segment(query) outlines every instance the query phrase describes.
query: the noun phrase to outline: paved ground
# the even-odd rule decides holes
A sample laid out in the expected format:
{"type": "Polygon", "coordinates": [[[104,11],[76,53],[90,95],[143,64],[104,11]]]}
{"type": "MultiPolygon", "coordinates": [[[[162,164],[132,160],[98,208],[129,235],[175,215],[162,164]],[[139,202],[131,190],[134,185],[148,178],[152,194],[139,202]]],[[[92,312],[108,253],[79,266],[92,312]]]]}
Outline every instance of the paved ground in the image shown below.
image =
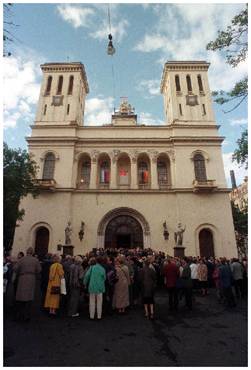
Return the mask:
{"type": "Polygon", "coordinates": [[[196,302],[192,311],[187,311],[183,304],[177,314],[170,314],[167,310],[167,293],[161,289],[156,296],[156,318],[153,322],[144,318],[142,307],[130,309],[126,315],[120,317],[116,314],[104,317],[101,321],[89,321],[88,316],[88,309],[87,304],[83,304],[80,318],[70,318],[64,317],[52,318],[41,312],[38,306],[33,307],[34,314],[31,323],[18,323],[14,321],[10,308],[6,309],[4,324],[4,341],[5,353],[4,366],[120,366],[247,366],[247,301],[239,301],[236,308],[228,310],[217,302],[214,291],[210,291],[210,296],[203,298],[196,295],[196,302]]]}

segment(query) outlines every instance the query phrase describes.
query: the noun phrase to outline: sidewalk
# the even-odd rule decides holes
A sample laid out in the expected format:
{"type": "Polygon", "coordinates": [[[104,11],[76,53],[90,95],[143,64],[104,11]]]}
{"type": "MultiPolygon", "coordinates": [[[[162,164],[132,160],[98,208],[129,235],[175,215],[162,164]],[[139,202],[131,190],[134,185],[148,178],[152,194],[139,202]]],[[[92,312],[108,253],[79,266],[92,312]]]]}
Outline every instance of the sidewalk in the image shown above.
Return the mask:
{"type": "Polygon", "coordinates": [[[239,301],[236,308],[230,310],[225,308],[217,302],[214,290],[210,290],[210,295],[206,297],[196,296],[193,311],[188,311],[182,302],[178,314],[168,313],[168,305],[167,294],[165,290],[160,290],[156,296],[156,319],[152,321],[145,319],[142,306],[130,308],[125,316],[114,314],[110,316],[104,316],[101,321],[90,321],[88,317],[88,306],[85,302],[80,311],[80,317],[76,318],[61,317],[51,318],[41,311],[36,304],[33,308],[34,314],[31,323],[18,323],[14,321],[10,312],[5,314],[4,327],[4,345],[7,350],[3,366],[127,366],[247,366],[247,304],[245,300],[239,301]]]}

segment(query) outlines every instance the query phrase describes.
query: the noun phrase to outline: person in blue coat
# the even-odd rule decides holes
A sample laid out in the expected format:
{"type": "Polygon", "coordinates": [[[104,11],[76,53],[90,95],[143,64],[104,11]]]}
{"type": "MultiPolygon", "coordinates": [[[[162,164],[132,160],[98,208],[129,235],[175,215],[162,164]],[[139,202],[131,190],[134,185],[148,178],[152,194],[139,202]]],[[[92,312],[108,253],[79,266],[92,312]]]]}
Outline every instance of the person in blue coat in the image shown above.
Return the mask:
{"type": "Polygon", "coordinates": [[[232,289],[233,278],[231,270],[225,258],[220,259],[219,274],[219,283],[226,301],[228,307],[235,307],[236,305],[233,294],[232,289]]]}
{"type": "Polygon", "coordinates": [[[97,311],[97,317],[99,321],[102,316],[103,293],[105,292],[105,286],[106,274],[105,270],[101,265],[101,258],[98,256],[96,260],[94,257],[90,259],[90,266],[84,277],[84,286],[88,287],[89,297],[89,309],[90,319],[94,320],[96,309],[97,311]]]}

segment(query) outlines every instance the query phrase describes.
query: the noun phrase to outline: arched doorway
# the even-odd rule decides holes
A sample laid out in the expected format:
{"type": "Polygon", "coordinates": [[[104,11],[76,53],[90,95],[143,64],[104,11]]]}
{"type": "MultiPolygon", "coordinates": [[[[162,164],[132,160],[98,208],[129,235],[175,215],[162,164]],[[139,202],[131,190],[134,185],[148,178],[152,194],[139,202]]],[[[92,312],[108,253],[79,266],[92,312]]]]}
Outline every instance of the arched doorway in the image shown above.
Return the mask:
{"type": "Polygon", "coordinates": [[[134,217],[127,215],[120,215],[115,217],[107,224],[105,232],[105,248],[133,248],[138,247],[143,248],[143,232],[142,228],[140,224],[134,217]]]}
{"type": "Polygon", "coordinates": [[[202,229],[199,234],[199,238],[200,256],[203,257],[214,257],[214,246],[213,235],[210,229],[205,229],[207,228],[203,229],[202,229]]]}
{"type": "Polygon", "coordinates": [[[46,227],[42,226],[36,230],[35,247],[35,253],[39,258],[43,257],[48,253],[49,237],[49,231],[46,227]]]}

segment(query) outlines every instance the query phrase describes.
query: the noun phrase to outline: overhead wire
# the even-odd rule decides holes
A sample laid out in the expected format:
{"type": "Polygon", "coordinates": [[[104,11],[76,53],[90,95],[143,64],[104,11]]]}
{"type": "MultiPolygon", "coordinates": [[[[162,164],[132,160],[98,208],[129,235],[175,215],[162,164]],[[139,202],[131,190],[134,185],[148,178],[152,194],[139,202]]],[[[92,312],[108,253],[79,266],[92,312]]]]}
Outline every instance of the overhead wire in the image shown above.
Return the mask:
{"type": "MultiPolygon", "coordinates": [[[[113,92],[114,106],[114,111],[115,109],[116,94],[115,91],[115,79],[114,64],[113,57],[111,60],[112,79],[112,88],[113,92]]],[[[111,17],[110,4],[108,4],[108,32],[110,36],[112,32],[111,21],[111,17]]],[[[111,57],[113,56],[112,54],[111,57]]],[[[109,39],[109,36],[108,37],[109,39]]]]}

